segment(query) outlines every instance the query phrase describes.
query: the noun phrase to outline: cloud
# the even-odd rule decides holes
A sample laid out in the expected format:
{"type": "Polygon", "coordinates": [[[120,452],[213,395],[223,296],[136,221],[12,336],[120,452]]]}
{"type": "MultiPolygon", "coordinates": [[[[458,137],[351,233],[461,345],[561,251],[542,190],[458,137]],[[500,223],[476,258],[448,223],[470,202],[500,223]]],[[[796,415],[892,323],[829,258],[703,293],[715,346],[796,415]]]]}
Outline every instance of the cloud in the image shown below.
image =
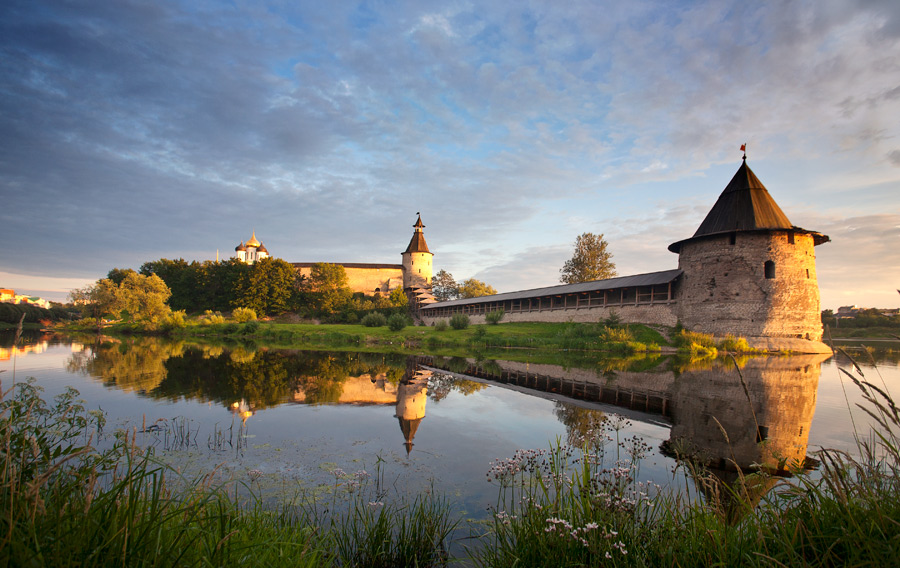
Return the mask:
{"type": "Polygon", "coordinates": [[[274,254],[290,260],[396,261],[416,211],[423,211],[430,237],[462,271],[494,277],[508,287],[557,276],[558,251],[583,229],[607,233],[621,271],[642,272],[673,264],[664,246],[691,233],[704,213],[690,182],[738,160],[738,144],[749,141],[751,159],[770,162],[786,172],[775,183],[799,171],[813,172],[821,194],[832,192],[831,208],[840,196],[835,188],[854,187],[851,217],[874,213],[896,182],[900,59],[900,13],[896,2],[693,3],[629,2],[599,8],[595,2],[573,0],[564,7],[518,2],[467,3],[405,2],[390,5],[292,4],[78,3],[9,0],[0,10],[0,192],[0,232],[18,245],[0,249],[0,265],[33,274],[103,275],[113,266],[133,266],[160,257],[212,258],[255,230],[274,254]],[[601,229],[557,225],[565,216],[596,220],[601,229]],[[634,203],[653,204],[649,211],[635,212],[634,203]],[[482,253],[489,242],[503,250],[482,253]],[[529,267],[513,269],[519,258],[529,267]]]}

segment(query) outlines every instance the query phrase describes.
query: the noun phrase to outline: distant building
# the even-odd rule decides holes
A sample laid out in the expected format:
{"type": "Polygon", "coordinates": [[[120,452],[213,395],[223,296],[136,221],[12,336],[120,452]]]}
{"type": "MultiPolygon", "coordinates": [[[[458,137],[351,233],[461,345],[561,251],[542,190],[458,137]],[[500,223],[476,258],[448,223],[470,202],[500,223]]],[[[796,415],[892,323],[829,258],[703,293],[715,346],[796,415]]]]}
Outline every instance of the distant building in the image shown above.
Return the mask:
{"type": "MultiPolygon", "coordinates": [[[[414,232],[410,241],[404,252],[401,253],[401,264],[375,263],[348,263],[323,261],[341,266],[345,269],[349,287],[355,292],[361,292],[368,295],[387,294],[396,289],[402,289],[406,291],[413,305],[421,305],[436,302],[430,292],[433,273],[433,255],[430,251],[425,240],[423,230],[425,226],[422,222],[421,215],[417,213],[417,221],[413,226],[414,232]]],[[[300,274],[308,277],[315,262],[294,262],[293,264],[300,274]]]]}
{"type": "MultiPolygon", "coordinates": [[[[424,238],[422,216],[417,213],[417,221],[413,226],[414,232],[408,245],[401,255],[401,263],[350,263],[326,261],[304,262],[291,262],[300,275],[308,277],[314,265],[322,262],[343,266],[351,290],[369,295],[385,295],[397,289],[405,290],[413,306],[420,306],[436,301],[431,293],[433,270],[432,255],[424,238]]],[[[235,249],[235,258],[249,265],[270,256],[267,249],[255,236],[255,230],[250,240],[240,243],[235,249]]]]}
{"type": "Polygon", "coordinates": [[[246,243],[242,241],[235,249],[235,258],[247,264],[253,264],[258,261],[270,256],[266,248],[255,236],[254,230],[251,237],[246,243]]]}
{"type": "Polygon", "coordinates": [[[0,289],[0,302],[7,303],[34,305],[42,308],[49,309],[51,306],[51,302],[40,297],[21,294],[15,294],[14,289],[0,289]]]}

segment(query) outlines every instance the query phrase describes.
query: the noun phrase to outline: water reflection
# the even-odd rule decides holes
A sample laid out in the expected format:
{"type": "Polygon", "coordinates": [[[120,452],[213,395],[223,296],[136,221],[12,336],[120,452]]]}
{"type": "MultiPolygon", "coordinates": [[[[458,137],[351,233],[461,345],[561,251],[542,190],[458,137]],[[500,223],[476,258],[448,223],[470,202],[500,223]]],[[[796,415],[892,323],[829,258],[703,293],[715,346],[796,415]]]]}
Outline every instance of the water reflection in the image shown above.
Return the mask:
{"type": "Polygon", "coordinates": [[[566,427],[569,442],[574,444],[609,411],[643,422],[671,426],[670,435],[663,445],[664,453],[691,457],[721,472],[760,465],[778,473],[804,466],[821,365],[827,356],[753,358],[740,361],[709,360],[695,366],[660,356],[608,361],[590,369],[490,360],[355,353],[305,352],[261,349],[250,346],[221,347],[137,338],[121,341],[106,338],[71,354],[67,369],[100,379],[104,385],[156,399],[171,400],[188,399],[219,403],[246,421],[261,409],[287,403],[393,407],[407,454],[412,451],[415,435],[426,415],[426,400],[440,401],[452,391],[467,395],[485,388],[492,382],[556,400],[555,415],[566,427]]]}
{"type": "Polygon", "coordinates": [[[642,422],[671,424],[671,433],[663,448],[670,454],[688,455],[717,470],[749,469],[758,465],[779,473],[805,465],[810,425],[814,415],[821,364],[828,355],[731,360],[708,360],[694,366],[663,358],[656,360],[656,366],[643,370],[633,370],[635,362],[622,362],[595,369],[567,369],[560,366],[470,359],[466,363],[435,360],[434,365],[442,369],[557,398],[557,416],[566,425],[570,443],[576,443],[593,421],[601,420],[604,412],[616,412],[642,422]]]}

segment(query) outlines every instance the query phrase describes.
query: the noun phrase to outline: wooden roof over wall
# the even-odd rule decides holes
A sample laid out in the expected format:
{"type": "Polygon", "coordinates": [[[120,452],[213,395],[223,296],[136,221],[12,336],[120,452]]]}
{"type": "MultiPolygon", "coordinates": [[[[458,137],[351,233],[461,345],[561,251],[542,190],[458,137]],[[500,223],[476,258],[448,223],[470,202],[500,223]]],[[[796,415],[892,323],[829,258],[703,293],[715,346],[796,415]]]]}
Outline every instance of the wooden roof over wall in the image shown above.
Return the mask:
{"type": "Polygon", "coordinates": [[[666,284],[673,281],[684,272],[680,269],[673,269],[664,271],[572,284],[561,285],[473,298],[453,300],[431,304],[422,308],[423,310],[462,305],[526,299],[550,296],[611,290],[625,288],[666,284]]]}

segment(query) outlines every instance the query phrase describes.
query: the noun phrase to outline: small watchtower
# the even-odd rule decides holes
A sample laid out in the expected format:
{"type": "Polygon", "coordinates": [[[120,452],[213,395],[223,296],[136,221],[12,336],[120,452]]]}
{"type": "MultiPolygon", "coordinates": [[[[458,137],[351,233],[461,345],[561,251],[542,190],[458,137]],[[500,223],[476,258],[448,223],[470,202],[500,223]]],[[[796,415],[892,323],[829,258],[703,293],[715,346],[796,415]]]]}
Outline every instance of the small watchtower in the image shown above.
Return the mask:
{"type": "Polygon", "coordinates": [[[822,331],[814,246],[830,241],[828,236],[794,226],[747,164],[745,155],[741,165],[693,236],[669,245],[669,251],[679,254],[679,267],[683,272],[678,295],[678,317],[686,328],[721,336],[731,334],[749,337],[772,337],[795,338],[821,341],[822,331]]]}
{"type": "Polygon", "coordinates": [[[432,265],[433,254],[428,249],[422,230],[425,226],[422,222],[420,213],[417,213],[417,222],[413,225],[414,233],[406,250],[402,253],[403,283],[404,288],[420,287],[431,288],[433,270],[432,265]]]}

